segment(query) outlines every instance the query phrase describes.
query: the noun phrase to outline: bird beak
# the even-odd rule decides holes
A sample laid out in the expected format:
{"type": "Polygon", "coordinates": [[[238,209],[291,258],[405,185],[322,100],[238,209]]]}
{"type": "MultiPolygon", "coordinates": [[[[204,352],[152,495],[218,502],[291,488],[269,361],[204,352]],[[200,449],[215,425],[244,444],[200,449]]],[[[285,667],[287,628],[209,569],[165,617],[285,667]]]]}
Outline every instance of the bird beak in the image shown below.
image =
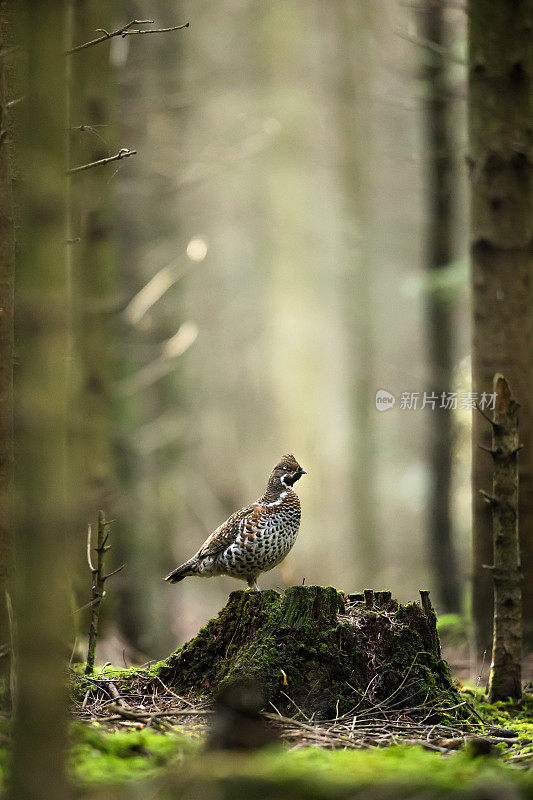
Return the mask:
{"type": "Polygon", "coordinates": [[[307,474],[306,470],[304,470],[304,469],[300,467],[299,471],[300,475],[304,475],[307,474]]]}

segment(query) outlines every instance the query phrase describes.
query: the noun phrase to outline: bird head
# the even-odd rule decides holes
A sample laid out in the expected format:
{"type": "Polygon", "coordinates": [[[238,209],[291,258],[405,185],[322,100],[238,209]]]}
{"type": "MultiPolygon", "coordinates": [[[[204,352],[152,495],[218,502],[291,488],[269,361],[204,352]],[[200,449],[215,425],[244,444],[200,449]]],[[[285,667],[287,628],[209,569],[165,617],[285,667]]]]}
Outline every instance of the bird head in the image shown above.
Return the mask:
{"type": "Polygon", "coordinates": [[[293,455],[288,454],[283,456],[273,469],[271,475],[271,480],[279,480],[283,487],[287,488],[292,486],[296,481],[300,479],[302,475],[307,474],[305,470],[299,465],[293,455]]]}

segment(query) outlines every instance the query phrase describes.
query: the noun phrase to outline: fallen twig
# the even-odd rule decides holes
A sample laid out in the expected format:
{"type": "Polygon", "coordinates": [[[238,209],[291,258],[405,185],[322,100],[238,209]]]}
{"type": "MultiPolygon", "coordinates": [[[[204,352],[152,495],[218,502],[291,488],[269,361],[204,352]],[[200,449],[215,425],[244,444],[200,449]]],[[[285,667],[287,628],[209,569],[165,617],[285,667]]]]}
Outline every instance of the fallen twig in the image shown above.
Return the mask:
{"type": "MultiPolygon", "coordinates": [[[[391,744],[417,745],[444,754],[462,747],[470,740],[482,740],[492,744],[506,744],[502,759],[523,768],[533,757],[522,752],[530,740],[520,738],[516,731],[488,725],[481,719],[465,719],[461,712],[463,702],[440,708],[431,703],[423,702],[408,708],[399,705],[398,696],[388,699],[389,706],[378,703],[355,713],[351,711],[329,719],[303,719],[299,710],[294,718],[285,710],[279,712],[271,702],[273,711],[262,714],[267,723],[274,727],[287,746],[292,750],[311,746],[332,749],[358,750],[387,747],[391,744]],[[443,722],[428,721],[428,717],[435,715],[443,722]]],[[[92,687],[82,707],[77,707],[77,717],[87,723],[96,722],[111,729],[134,727],[141,729],[148,727],[161,728],[176,725],[192,729],[196,732],[206,731],[215,712],[207,698],[200,699],[181,696],[157,676],[141,670],[121,681],[120,675],[113,674],[89,677],[92,687]]],[[[410,683],[409,675],[405,675],[404,691],[410,683]]]]}
{"type": "Polygon", "coordinates": [[[215,713],[212,709],[179,709],[160,711],[144,711],[128,707],[128,709],[113,703],[108,705],[107,709],[114,712],[114,716],[107,717],[107,721],[123,718],[139,721],[148,718],[183,716],[208,715],[215,713]]]}

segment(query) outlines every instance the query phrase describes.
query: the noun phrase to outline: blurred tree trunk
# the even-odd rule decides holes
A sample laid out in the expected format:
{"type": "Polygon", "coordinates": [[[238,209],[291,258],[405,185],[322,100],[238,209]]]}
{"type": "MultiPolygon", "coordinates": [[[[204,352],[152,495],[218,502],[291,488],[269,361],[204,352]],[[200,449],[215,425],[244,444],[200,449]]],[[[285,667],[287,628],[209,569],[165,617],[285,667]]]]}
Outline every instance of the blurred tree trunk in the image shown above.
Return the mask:
{"type": "MultiPolygon", "coordinates": [[[[149,542],[150,519],[141,496],[143,465],[137,450],[137,434],[143,423],[142,403],[139,394],[119,396],[117,406],[117,431],[115,441],[118,481],[126,502],[121,505],[117,520],[118,542],[118,558],[129,563],[118,588],[117,620],[120,632],[126,641],[137,650],[143,650],[142,635],[148,624],[149,607],[143,600],[148,589],[144,567],[149,557],[146,552],[149,542]]],[[[117,211],[117,228],[119,271],[119,292],[126,297],[132,297],[144,284],[139,272],[145,217],[140,208],[146,210],[149,181],[145,174],[145,158],[132,162],[119,187],[119,203],[117,211]],[[131,204],[125,200],[135,195],[138,202],[131,204]]],[[[136,43],[124,45],[124,62],[119,69],[121,74],[119,102],[123,110],[118,121],[119,136],[122,141],[135,142],[135,148],[144,153],[150,152],[146,133],[147,117],[141,110],[149,95],[148,76],[138,65],[136,43]]],[[[118,330],[118,345],[120,356],[117,368],[119,380],[136,372],[143,364],[140,358],[143,345],[143,335],[123,318],[118,330]]],[[[123,11],[125,18],[135,19],[138,9],[135,3],[127,2],[123,11]]]]}
{"type": "Polygon", "coordinates": [[[17,568],[15,610],[18,632],[16,640],[17,674],[16,714],[10,796],[15,800],[61,800],[67,796],[64,760],[66,738],[65,632],[69,611],[66,595],[69,539],[66,527],[66,424],[67,286],[65,264],[65,168],[64,3],[60,0],[19,0],[16,6],[17,25],[16,40],[21,43],[25,82],[16,158],[21,177],[19,204],[21,212],[21,233],[17,258],[16,325],[17,356],[16,399],[16,556],[17,568]]]}
{"type": "MultiPolygon", "coordinates": [[[[430,379],[429,390],[438,397],[445,391],[451,392],[453,367],[453,298],[432,279],[449,266],[453,258],[454,241],[453,212],[454,172],[452,154],[454,145],[451,128],[450,109],[450,93],[445,58],[441,52],[419,49],[424,62],[423,76],[426,101],[423,110],[426,158],[425,180],[427,219],[425,235],[425,261],[429,274],[429,287],[425,298],[429,347],[430,379]]],[[[439,408],[438,404],[431,414],[430,429],[430,449],[431,481],[428,520],[429,549],[432,571],[437,589],[437,601],[442,611],[450,613],[460,611],[461,594],[457,560],[454,545],[450,502],[453,430],[453,419],[449,410],[439,408]]],[[[443,49],[447,46],[444,6],[439,2],[431,2],[418,12],[422,37],[443,49]]]]}
{"type": "MultiPolygon", "coordinates": [[[[140,157],[130,163],[121,183],[124,201],[119,206],[117,223],[121,289],[122,295],[133,299],[165,265],[177,268],[186,248],[180,237],[178,210],[178,167],[179,109],[175,100],[182,86],[179,64],[181,46],[180,31],[159,36],[132,38],[122,55],[120,138],[127,146],[139,148],[140,157]],[[135,193],[137,203],[129,202],[135,193]]],[[[122,394],[117,404],[120,423],[117,444],[119,478],[127,503],[119,517],[119,539],[122,557],[129,565],[121,579],[118,613],[121,634],[137,652],[153,655],[167,647],[172,639],[169,622],[168,594],[162,581],[154,584],[153,576],[167,572],[171,534],[168,523],[168,508],[163,499],[170,467],[176,471],[180,455],[179,443],[162,439],[154,446],[150,433],[171,409],[177,414],[180,398],[180,378],[173,372],[134,392],[122,394]]],[[[156,310],[150,308],[138,319],[126,309],[120,329],[121,358],[118,367],[122,377],[128,377],[146,367],[161,351],[161,345],[176,333],[180,325],[175,287],[171,286],[156,301],[156,310]]],[[[142,3],[129,0],[123,5],[126,19],[145,17],[171,23],[175,21],[175,5],[167,0],[152,0],[142,3]]]]}
{"type": "MultiPolygon", "coordinates": [[[[0,653],[0,703],[2,690],[5,689],[5,706],[9,705],[9,681],[11,660],[9,635],[8,600],[13,563],[13,371],[14,317],[13,313],[14,287],[14,228],[10,155],[10,130],[5,86],[6,80],[4,59],[0,57],[0,350],[0,633],[0,648],[7,648],[0,653]]],[[[0,48],[8,47],[7,26],[9,22],[7,12],[2,8],[0,19],[0,48]]]]}
{"type": "Polygon", "coordinates": [[[374,430],[375,402],[372,286],[372,195],[371,186],[372,144],[370,99],[372,95],[371,85],[372,53],[370,42],[372,27],[372,2],[367,0],[355,4],[341,0],[330,7],[336,30],[336,51],[332,56],[338,64],[335,85],[339,154],[340,178],[344,207],[347,255],[349,267],[347,293],[350,337],[354,355],[351,374],[353,463],[352,494],[353,519],[356,526],[357,558],[363,584],[371,583],[380,563],[376,491],[376,447],[374,430]]]}
{"type": "MultiPolygon", "coordinates": [[[[73,331],[76,371],[73,377],[74,402],[72,432],[75,468],[72,478],[78,497],[77,515],[82,524],[94,516],[99,508],[109,508],[113,471],[111,444],[111,428],[113,412],[111,381],[112,365],[111,327],[110,322],[114,301],[114,246],[112,232],[113,184],[111,179],[118,165],[111,165],[87,170],[71,178],[71,229],[69,233],[73,289],[76,302],[73,311],[73,331]]],[[[111,121],[113,113],[112,72],[109,61],[109,44],[105,43],[70,55],[70,113],[69,126],[71,166],[93,162],[116,152],[111,121]]],[[[112,29],[114,22],[114,3],[107,0],[78,0],[71,6],[73,44],[89,40],[96,28],[112,29]]]]}
{"type": "MultiPolygon", "coordinates": [[[[533,0],[504,0],[495,4],[489,0],[470,0],[468,23],[469,47],[469,122],[472,220],[471,227],[473,339],[472,356],[473,392],[491,392],[494,372],[504,372],[521,407],[521,440],[525,444],[520,456],[519,519],[524,585],[524,620],[528,621],[524,633],[526,649],[532,649],[533,641],[533,374],[531,369],[532,339],[533,218],[532,189],[532,49],[533,0]]],[[[493,595],[491,574],[482,565],[492,563],[491,512],[478,490],[491,487],[491,458],[478,445],[490,446],[490,432],[479,414],[473,414],[473,607],[476,629],[478,654],[491,646],[493,595]]]]}

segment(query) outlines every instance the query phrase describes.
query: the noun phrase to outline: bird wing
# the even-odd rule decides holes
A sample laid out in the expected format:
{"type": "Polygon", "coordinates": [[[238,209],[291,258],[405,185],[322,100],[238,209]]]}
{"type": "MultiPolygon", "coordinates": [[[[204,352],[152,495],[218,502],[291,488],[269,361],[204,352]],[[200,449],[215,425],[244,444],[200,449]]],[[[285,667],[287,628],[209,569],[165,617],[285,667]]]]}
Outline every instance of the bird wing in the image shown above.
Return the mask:
{"type": "Polygon", "coordinates": [[[259,526],[260,520],[265,510],[262,505],[253,504],[236,512],[232,515],[209,536],[196,555],[197,558],[203,558],[214,555],[221,552],[234,543],[240,532],[247,535],[254,534],[259,526]]]}

